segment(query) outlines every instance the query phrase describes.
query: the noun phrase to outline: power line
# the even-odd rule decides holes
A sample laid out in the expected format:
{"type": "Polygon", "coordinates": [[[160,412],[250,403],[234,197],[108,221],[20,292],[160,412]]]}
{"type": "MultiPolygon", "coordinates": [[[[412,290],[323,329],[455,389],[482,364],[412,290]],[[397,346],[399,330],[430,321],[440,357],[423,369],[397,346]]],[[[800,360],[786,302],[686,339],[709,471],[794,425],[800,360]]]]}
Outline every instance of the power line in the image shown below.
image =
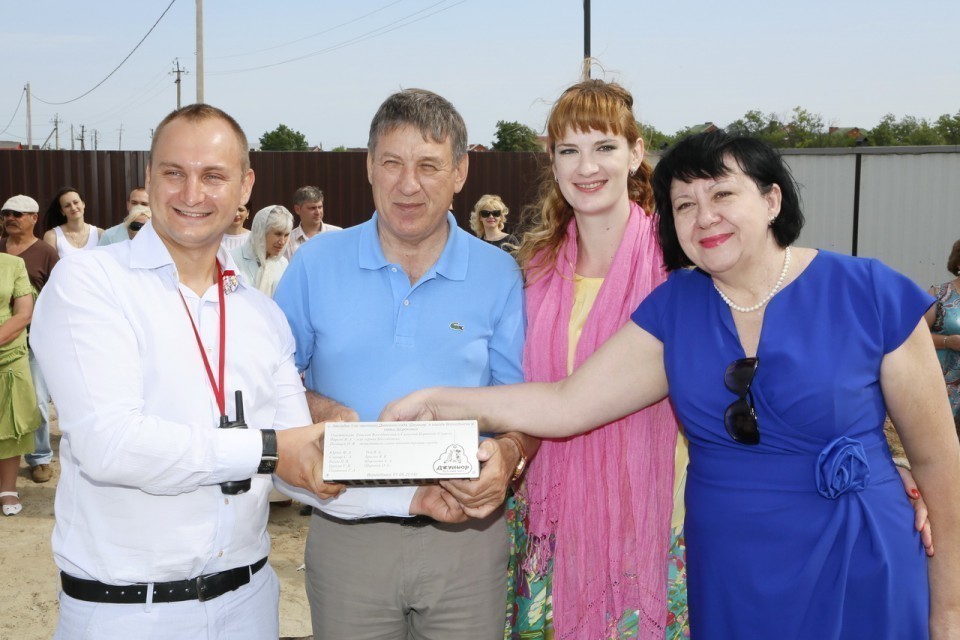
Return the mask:
{"type": "Polygon", "coordinates": [[[401,2],[403,0],[394,0],[394,1],[380,8],[343,23],[334,26],[313,34],[267,48],[251,51],[245,51],[241,53],[212,57],[207,59],[216,60],[232,58],[258,54],[292,45],[302,41],[314,38],[359,21],[382,11],[401,2]]]}
{"type": "Polygon", "coordinates": [[[408,20],[416,15],[449,1],[450,0],[441,0],[436,3],[402,18],[389,25],[377,28],[350,39],[311,53],[270,64],[249,68],[217,72],[210,72],[209,75],[229,75],[274,67],[323,54],[385,34],[420,21],[464,3],[468,0],[462,0],[421,17],[414,20],[408,20]]]}
{"type": "Polygon", "coordinates": [[[171,0],[171,2],[153,25],[143,37],[118,66],[111,71],[107,76],[88,91],[73,99],[61,102],[49,102],[42,99],[33,94],[33,97],[44,104],[53,105],[65,105],[79,100],[91,93],[103,84],[117,71],[121,68],[152,32],[177,0],[171,0]]]}
{"type": "Polygon", "coordinates": [[[22,90],[19,101],[14,113],[11,118],[11,119],[2,131],[0,131],[0,135],[5,134],[13,122],[18,112],[23,100],[23,98],[26,92],[26,86],[22,90]]]}
{"type": "MultiPolygon", "coordinates": [[[[117,115],[125,116],[133,108],[151,104],[151,99],[169,88],[166,66],[160,72],[139,89],[130,92],[126,97],[112,104],[110,108],[95,111],[95,115],[87,114],[80,119],[92,124],[98,124],[113,119],[117,115]]],[[[74,117],[73,120],[79,119],[74,117]]]]}

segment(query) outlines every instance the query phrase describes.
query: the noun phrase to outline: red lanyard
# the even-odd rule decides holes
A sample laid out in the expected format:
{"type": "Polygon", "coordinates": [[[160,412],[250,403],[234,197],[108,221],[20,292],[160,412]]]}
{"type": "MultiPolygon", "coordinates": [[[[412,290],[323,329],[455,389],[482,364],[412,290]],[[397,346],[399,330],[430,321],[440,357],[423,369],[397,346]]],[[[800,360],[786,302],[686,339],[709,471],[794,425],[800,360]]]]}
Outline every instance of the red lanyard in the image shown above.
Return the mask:
{"type": "Polygon", "coordinates": [[[218,260],[217,263],[217,276],[218,298],[220,307],[219,358],[219,385],[215,379],[197,328],[182,293],[177,289],[194,332],[197,343],[221,416],[226,416],[224,384],[225,358],[225,318],[226,312],[224,291],[223,272],[218,260]]]}

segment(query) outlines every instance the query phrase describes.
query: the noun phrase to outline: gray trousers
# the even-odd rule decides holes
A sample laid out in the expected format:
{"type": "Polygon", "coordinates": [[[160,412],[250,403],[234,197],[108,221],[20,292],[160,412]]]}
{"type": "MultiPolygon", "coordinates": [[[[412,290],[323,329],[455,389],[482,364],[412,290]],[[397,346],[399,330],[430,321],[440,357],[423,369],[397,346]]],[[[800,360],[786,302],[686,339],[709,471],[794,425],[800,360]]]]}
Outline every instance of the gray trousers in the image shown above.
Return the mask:
{"type": "Polygon", "coordinates": [[[315,640],[501,640],[504,634],[506,607],[506,581],[509,547],[505,521],[502,508],[488,518],[455,525],[434,524],[423,527],[409,527],[394,523],[357,521],[352,524],[313,514],[306,546],[306,583],[315,640]]]}

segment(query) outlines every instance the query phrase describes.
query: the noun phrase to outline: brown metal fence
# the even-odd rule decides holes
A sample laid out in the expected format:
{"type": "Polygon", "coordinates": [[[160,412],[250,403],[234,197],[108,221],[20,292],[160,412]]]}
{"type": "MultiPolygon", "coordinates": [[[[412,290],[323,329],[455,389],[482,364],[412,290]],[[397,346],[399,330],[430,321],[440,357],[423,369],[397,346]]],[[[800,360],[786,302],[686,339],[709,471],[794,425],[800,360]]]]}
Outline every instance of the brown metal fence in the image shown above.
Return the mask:
{"type": "MultiPolygon", "coordinates": [[[[127,195],[133,187],[143,184],[148,153],[144,151],[66,151],[0,150],[0,201],[19,193],[29,195],[39,202],[42,211],[37,234],[42,233],[43,213],[53,195],[60,187],[68,185],[77,188],[86,202],[86,221],[105,228],[118,223],[126,215],[125,204],[127,195]]],[[[374,209],[371,189],[366,175],[366,152],[251,152],[251,164],[257,176],[250,203],[253,211],[270,204],[283,204],[292,210],[292,195],[299,186],[316,185],[325,193],[325,221],[346,227],[368,220],[374,209]]],[[[519,221],[521,209],[535,198],[540,167],[545,158],[544,154],[524,153],[473,152],[468,155],[470,165],[467,183],[454,200],[454,210],[461,225],[467,229],[470,210],[482,194],[499,194],[511,210],[507,230],[511,231],[519,221]]]]}

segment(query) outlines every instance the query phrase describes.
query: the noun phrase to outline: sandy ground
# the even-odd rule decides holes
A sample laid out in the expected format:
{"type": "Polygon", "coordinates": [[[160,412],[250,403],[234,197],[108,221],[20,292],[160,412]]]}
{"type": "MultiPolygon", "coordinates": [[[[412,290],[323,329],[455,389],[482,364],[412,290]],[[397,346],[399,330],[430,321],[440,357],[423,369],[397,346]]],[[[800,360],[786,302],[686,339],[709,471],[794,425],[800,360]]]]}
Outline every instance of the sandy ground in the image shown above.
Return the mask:
{"type": "MultiPolygon", "coordinates": [[[[54,422],[51,438],[55,454],[54,477],[49,483],[33,484],[25,463],[21,465],[18,488],[24,508],[18,516],[0,518],[0,539],[2,546],[0,562],[0,640],[38,640],[51,638],[56,625],[58,612],[57,593],[58,588],[57,571],[52,556],[50,541],[54,523],[54,495],[60,470],[57,458],[60,437],[54,422]]],[[[309,611],[303,584],[303,571],[297,569],[302,565],[309,518],[299,515],[299,504],[286,507],[272,507],[269,524],[272,546],[270,561],[281,581],[280,622],[280,635],[285,638],[309,638],[311,633],[309,611]]]]}

